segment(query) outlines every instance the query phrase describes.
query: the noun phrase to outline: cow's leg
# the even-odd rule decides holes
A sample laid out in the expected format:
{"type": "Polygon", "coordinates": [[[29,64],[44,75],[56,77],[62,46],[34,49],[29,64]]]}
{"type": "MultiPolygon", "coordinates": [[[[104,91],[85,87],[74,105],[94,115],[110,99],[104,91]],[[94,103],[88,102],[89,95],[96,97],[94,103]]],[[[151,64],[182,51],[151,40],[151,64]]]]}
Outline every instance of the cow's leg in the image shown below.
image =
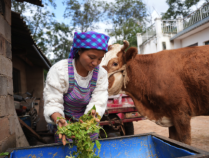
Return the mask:
{"type": "MultiPolygon", "coordinates": [[[[183,115],[174,115],[173,121],[175,128],[177,135],[176,133],[175,140],[177,140],[190,145],[191,143],[191,128],[190,123],[191,117],[185,114],[181,114],[183,115]]],[[[173,132],[175,133],[174,129],[173,132]]],[[[173,136],[175,135],[174,133],[173,136]]]]}
{"type": "Polygon", "coordinates": [[[169,126],[169,138],[171,139],[178,140],[179,142],[179,140],[175,126],[171,126],[170,128],[169,126]]]}

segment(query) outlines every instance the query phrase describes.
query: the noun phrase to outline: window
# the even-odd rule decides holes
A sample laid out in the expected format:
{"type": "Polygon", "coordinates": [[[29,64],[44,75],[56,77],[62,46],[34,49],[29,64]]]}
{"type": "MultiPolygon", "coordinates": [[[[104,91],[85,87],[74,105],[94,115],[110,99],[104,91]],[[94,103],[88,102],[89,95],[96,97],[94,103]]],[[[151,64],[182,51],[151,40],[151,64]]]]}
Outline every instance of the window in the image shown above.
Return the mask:
{"type": "Polygon", "coordinates": [[[162,46],[163,50],[166,50],[166,42],[162,42],[162,46]]]}
{"type": "Polygon", "coordinates": [[[4,15],[5,13],[5,4],[4,0],[0,0],[0,14],[4,15]]]}
{"type": "Polygon", "coordinates": [[[196,43],[194,44],[190,45],[187,47],[198,46],[198,43],[196,43]]]}
{"type": "Polygon", "coordinates": [[[17,69],[13,68],[13,88],[14,94],[19,94],[21,91],[20,74],[20,71],[17,69]]]}
{"type": "Polygon", "coordinates": [[[207,41],[206,40],[205,45],[209,45],[209,41],[207,41]]]}

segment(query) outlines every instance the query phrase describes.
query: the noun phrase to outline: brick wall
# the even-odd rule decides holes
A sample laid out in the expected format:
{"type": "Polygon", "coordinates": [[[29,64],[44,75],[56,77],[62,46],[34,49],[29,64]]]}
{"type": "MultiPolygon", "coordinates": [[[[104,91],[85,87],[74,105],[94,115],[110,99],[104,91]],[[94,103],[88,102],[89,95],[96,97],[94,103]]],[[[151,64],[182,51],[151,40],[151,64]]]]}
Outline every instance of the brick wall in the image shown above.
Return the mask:
{"type": "Polygon", "coordinates": [[[29,67],[31,68],[27,67],[26,69],[27,77],[26,75],[27,83],[27,87],[29,92],[32,92],[30,91],[34,90],[34,96],[38,97],[36,98],[41,98],[42,100],[43,96],[44,82],[44,75],[43,68],[41,67],[35,66],[37,67],[29,67]]]}
{"type": "Polygon", "coordinates": [[[14,56],[12,60],[13,65],[13,69],[14,68],[20,71],[20,85],[21,83],[20,88],[21,86],[20,90],[21,89],[20,93],[24,94],[25,93],[28,91],[27,85],[26,74],[27,76],[26,72],[26,68],[29,66],[24,63],[26,62],[24,62],[19,58],[14,56]]]}
{"type": "Polygon", "coordinates": [[[20,125],[15,111],[13,97],[13,90],[12,69],[12,63],[11,58],[12,60],[11,43],[11,0],[4,0],[5,2],[5,13],[4,15],[0,15],[0,152],[2,152],[10,148],[27,146],[29,145],[23,133],[22,129],[20,125]]]}

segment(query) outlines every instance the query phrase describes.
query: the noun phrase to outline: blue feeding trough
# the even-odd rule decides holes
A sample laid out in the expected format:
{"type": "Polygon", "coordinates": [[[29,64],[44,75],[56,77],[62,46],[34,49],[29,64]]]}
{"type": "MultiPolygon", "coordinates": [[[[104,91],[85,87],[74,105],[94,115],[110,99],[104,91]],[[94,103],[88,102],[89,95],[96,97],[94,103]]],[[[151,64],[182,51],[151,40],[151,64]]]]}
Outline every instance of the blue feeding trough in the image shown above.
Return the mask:
{"type": "MultiPolygon", "coordinates": [[[[119,137],[100,140],[101,145],[101,150],[99,154],[100,158],[171,158],[182,157],[189,158],[187,157],[196,158],[203,158],[209,157],[209,153],[198,149],[188,145],[163,137],[153,133],[149,133],[147,134],[135,135],[123,137],[119,137]]],[[[33,147],[13,149],[11,151],[9,158],[35,158],[33,157],[40,158],[65,158],[65,156],[69,156],[76,150],[76,146],[71,147],[70,149],[69,145],[64,146],[61,144],[52,144],[48,145],[36,146],[33,147]]],[[[98,155],[98,150],[97,153],[98,155]]]]}

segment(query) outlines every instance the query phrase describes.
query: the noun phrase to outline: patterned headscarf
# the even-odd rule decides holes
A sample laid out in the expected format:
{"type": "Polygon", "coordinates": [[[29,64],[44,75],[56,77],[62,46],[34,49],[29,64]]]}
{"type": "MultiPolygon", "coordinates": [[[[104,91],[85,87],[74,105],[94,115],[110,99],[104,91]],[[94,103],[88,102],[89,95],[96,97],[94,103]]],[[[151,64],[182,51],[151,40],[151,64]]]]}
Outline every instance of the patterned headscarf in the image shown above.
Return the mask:
{"type": "Polygon", "coordinates": [[[108,50],[108,42],[110,37],[104,34],[91,31],[87,32],[75,32],[74,34],[73,45],[70,52],[69,57],[70,58],[75,58],[76,53],[78,52],[80,48],[91,49],[104,50],[106,53],[108,50]]]}

